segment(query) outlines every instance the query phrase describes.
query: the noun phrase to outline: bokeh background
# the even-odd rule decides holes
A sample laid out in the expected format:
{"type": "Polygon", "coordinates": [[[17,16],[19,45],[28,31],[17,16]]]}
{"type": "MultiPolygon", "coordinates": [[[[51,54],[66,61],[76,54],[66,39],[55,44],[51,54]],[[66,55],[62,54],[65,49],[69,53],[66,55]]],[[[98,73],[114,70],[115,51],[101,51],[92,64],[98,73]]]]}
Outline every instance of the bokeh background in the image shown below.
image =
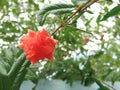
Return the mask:
{"type": "Polygon", "coordinates": [[[71,85],[76,81],[80,81],[82,85],[88,86],[96,82],[103,89],[98,90],[105,90],[98,82],[104,83],[104,81],[108,81],[114,84],[115,82],[120,80],[120,0],[102,0],[92,5],[84,11],[79,13],[68,23],[64,22],[74,11],[78,6],[86,2],[88,0],[0,0],[0,72],[7,74],[11,67],[16,60],[23,52],[18,46],[20,42],[20,37],[26,34],[29,29],[36,31],[41,29],[43,26],[51,34],[58,26],[60,23],[64,24],[64,27],[54,34],[53,37],[58,40],[58,44],[55,48],[54,58],[55,57],[54,63],[47,60],[47,59],[39,62],[33,66],[32,65],[28,68],[28,72],[25,77],[25,80],[30,80],[35,84],[34,89],[38,83],[39,79],[45,79],[49,80],[58,79],[63,80],[67,83],[71,85]],[[53,5],[52,9],[48,9],[52,6],[53,5]]]}

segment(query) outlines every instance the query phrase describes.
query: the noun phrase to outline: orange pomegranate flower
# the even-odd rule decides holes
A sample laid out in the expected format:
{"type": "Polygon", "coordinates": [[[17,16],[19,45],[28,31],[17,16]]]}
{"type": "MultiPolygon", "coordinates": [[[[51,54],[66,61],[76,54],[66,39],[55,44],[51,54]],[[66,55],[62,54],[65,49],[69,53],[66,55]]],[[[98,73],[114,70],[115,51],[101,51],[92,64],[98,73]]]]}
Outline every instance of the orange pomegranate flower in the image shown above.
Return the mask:
{"type": "Polygon", "coordinates": [[[46,31],[47,30],[43,29],[40,31],[35,32],[31,30],[28,31],[28,35],[24,36],[22,36],[21,41],[22,43],[18,46],[21,48],[25,51],[26,55],[26,58],[29,59],[32,64],[34,64],[38,62],[40,60],[44,60],[42,59],[48,58],[48,59],[53,61],[54,57],[53,56],[54,48],[55,44],[56,46],[57,40],[53,39],[46,31]]]}

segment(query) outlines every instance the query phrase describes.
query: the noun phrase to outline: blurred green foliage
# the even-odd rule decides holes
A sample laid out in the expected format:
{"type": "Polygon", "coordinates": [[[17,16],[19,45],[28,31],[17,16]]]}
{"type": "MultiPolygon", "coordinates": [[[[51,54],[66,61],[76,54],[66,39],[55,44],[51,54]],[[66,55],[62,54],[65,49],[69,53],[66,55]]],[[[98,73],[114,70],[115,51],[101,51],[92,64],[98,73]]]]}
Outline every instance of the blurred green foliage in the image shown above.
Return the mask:
{"type": "Polygon", "coordinates": [[[16,47],[19,42],[20,37],[25,34],[26,34],[28,29],[37,30],[42,25],[46,28],[49,33],[52,33],[55,28],[60,24],[64,24],[64,27],[59,31],[52,36],[59,41],[56,47],[55,46],[55,51],[54,55],[56,61],[52,62],[45,60],[46,61],[41,61],[34,66],[30,66],[27,70],[29,70],[24,79],[28,79],[32,81],[37,84],[38,79],[61,79],[66,81],[72,85],[73,82],[79,80],[86,86],[90,85],[95,82],[100,86],[99,90],[110,90],[102,84],[99,80],[110,81],[114,84],[115,81],[120,81],[120,76],[119,78],[120,72],[120,30],[120,4],[116,4],[111,10],[109,7],[116,3],[114,2],[105,1],[97,3],[103,10],[93,16],[94,12],[91,7],[86,10],[85,9],[85,13],[81,12],[76,15],[69,23],[65,23],[66,18],[68,18],[76,7],[77,7],[79,2],[81,5],[84,1],[76,0],[72,0],[72,4],[60,4],[62,3],[55,4],[49,3],[44,5],[47,7],[42,6],[46,0],[21,0],[23,1],[15,0],[0,0],[0,41],[1,39],[0,46],[0,72],[3,74],[7,74],[10,70],[13,64],[23,51],[16,47]],[[107,22],[112,21],[115,25],[109,26],[102,22],[107,22]],[[78,23],[80,19],[86,27],[80,28],[77,26],[81,26],[81,23],[78,23]],[[85,36],[89,36],[89,40],[86,42],[85,36]],[[104,35],[103,40],[101,38],[102,35],[104,35]],[[85,49],[86,44],[89,48],[86,48],[85,49]],[[89,43],[92,43],[90,47],[89,46],[89,43]],[[97,45],[99,47],[96,47],[93,45],[97,45]],[[92,24],[94,21],[94,25],[92,24]],[[92,50],[93,46],[95,50],[93,48],[92,50]]]}

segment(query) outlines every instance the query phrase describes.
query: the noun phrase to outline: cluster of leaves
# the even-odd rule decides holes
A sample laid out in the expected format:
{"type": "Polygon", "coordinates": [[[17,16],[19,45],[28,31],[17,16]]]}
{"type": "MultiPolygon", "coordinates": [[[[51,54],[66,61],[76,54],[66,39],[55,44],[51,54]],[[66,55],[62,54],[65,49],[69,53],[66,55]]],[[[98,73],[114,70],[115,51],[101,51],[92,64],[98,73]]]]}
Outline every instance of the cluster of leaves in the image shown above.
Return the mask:
{"type": "Polygon", "coordinates": [[[25,1],[11,0],[13,1],[4,0],[6,1],[2,0],[1,0],[0,7],[0,13],[1,11],[0,15],[1,13],[0,18],[0,37],[4,42],[15,43],[16,45],[16,41],[17,43],[19,37],[24,33],[26,33],[28,29],[32,29],[37,30],[37,22],[36,24],[37,20],[34,18],[36,18],[36,14],[39,9],[39,5],[33,1],[29,0],[24,2],[25,1]]]}
{"type": "MultiPolygon", "coordinates": [[[[69,23],[64,23],[66,17],[64,18],[65,15],[69,15],[71,14],[70,12],[62,13],[65,10],[61,6],[62,10],[58,9],[59,6],[60,8],[60,3],[57,8],[57,5],[57,4],[51,6],[51,5],[44,8],[39,12],[40,17],[37,18],[39,18],[43,17],[47,18],[46,15],[48,12],[52,14],[55,8],[57,12],[57,9],[60,10],[59,13],[60,16],[63,17],[60,21],[64,21],[60,23],[62,23],[65,25],[64,28],[55,35],[54,35],[59,41],[59,43],[55,52],[55,57],[56,59],[54,63],[49,63],[49,62],[44,66],[45,68],[41,70],[40,71],[39,75],[47,78],[49,79],[53,78],[56,79],[60,79],[65,80],[69,83],[71,84],[75,81],[80,80],[82,84],[86,85],[87,86],[95,82],[100,86],[99,90],[109,90],[109,88],[108,88],[101,84],[102,83],[98,80],[112,81],[113,85],[115,81],[119,81],[119,63],[119,44],[116,43],[117,39],[119,36],[118,32],[116,35],[116,32],[120,29],[114,27],[119,27],[119,21],[118,21],[120,9],[119,10],[120,5],[119,4],[115,7],[109,11],[109,8],[105,7],[105,13],[103,14],[99,13],[99,15],[97,19],[96,20],[97,25],[94,29],[90,24],[92,19],[88,19],[83,15],[79,14],[69,23]],[[94,40],[94,34],[98,34],[97,35],[101,34],[99,30],[100,27],[105,27],[104,25],[100,24],[101,22],[106,20],[107,22],[107,19],[116,15],[117,18],[115,19],[115,23],[117,23],[112,29],[115,29],[115,31],[111,30],[111,28],[108,27],[106,33],[108,34],[112,32],[112,34],[114,38],[110,39],[107,41],[102,41],[100,47],[101,45],[101,50],[93,51],[90,52],[95,54],[90,55],[86,54],[90,51],[83,48],[83,47],[86,43],[84,42],[82,37],[86,34],[93,38],[94,40]],[[86,25],[87,25],[85,31],[77,28],[76,29],[77,23],[76,21],[80,16],[85,18],[83,19],[86,25]],[[72,52],[76,54],[76,57],[80,55],[83,55],[80,57],[75,59],[71,57],[72,53],[72,52]],[[47,11],[46,12],[47,8],[52,8],[47,11]],[[92,31],[94,31],[93,33],[89,33],[92,31]],[[80,65],[82,65],[82,71],[80,65]],[[110,29],[111,31],[109,32],[108,30],[110,29]],[[113,57],[114,54],[116,58],[113,57]],[[44,11],[44,14],[41,12],[44,11]],[[78,53],[77,50],[80,50],[78,53]],[[93,29],[95,30],[90,30],[93,29]],[[104,14],[104,18],[103,16],[104,14]]],[[[38,20],[41,25],[43,25],[41,18],[40,20],[38,19],[38,20]]],[[[88,10],[87,12],[90,14],[93,14],[93,12],[88,10]]],[[[106,2],[102,3],[101,2],[101,6],[103,3],[103,6],[106,2]]],[[[54,15],[58,16],[55,12],[54,15]]],[[[49,21],[45,22],[47,23],[48,22],[49,24],[49,21]]],[[[44,18],[43,23],[45,20],[44,18]]],[[[113,2],[109,3],[112,4],[112,3],[113,2]]]]}
{"type": "Polygon", "coordinates": [[[1,71],[0,76],[0,90],[19,90],[19,88],[24,79],[25,74],[26,76],[27,70],[26,68],[30,65],[30,64],[31,63],[26,60],[25,62],[25,54],[22,52],[23,51],[13,46],[9,46],[6,50],[6,48],[1,51],[0,60],[0,73],[1,71]]]}
{"type": "MultiPolygon", "coordinates": [[[[1,44],[1,46],[7,49],[5,49],[0,48],[1,52],[0,59],[0,72],[2,72],[2,74],[6,74],[10,71],[13,64],[18,58],[22,52],[17,48],[13,46],[9,47],[8,44],[12,43],[16,44],[18,43],[18,39],[21,35],[26,33],[28,28],[29,29],[37,30],[38,26],[38,22],[40,26],[47,26],[47,30],[51,33],[58,25],[62,23],[64,26],[61,30],[54,34],[54,38],[58,40],[59,41],[57,46],[56,47],[54,55],[55,55],[55,61],[53,62],[45,61],[46,64],[42,65],[41,62],[29,68],[25,78],[30,80],[37,84],[38,79],[60,79],[64,80],[68,83],[72,84],[75,81],[79,81],[86,86],[90,85],[95,82],[100,86],[99,90],[110,90],[102,84],[99,80],[112,81],[113,85],[115,81],[119,81],[120,79],[119,75],[120,75],[119,71],[120,65],[119,67],[120,58],[119,53],[120,55],[120,45],[115,42],[119,41],[120,33],[120,4],[119,4],[112,9],[110,10],[106,5],[110,4],[108,3],[110,2],[103,2],[99,3],[103,9],[104,13],[100,12],[96,20],[97,26],[94,27],[90,25],[92,20],[95,17],[93,17],[89,19],[82,13],[85,12],[90,15],[94,14],[93,10],[88,9],[84,11],[78,13],[75,17],[71,19],[69,23],[65,23],[65,20],[70,16],[74,9],[87,0],[71,0],[73,4],[65,4],[61,3],[57,4],[49,4],[44,7],[41,10],[38,3],[41,3],[36,0],[33,1],[29,0],[24,1],[14,0],[8,2],[8,0],[1,1],[0,5],[0,9],[1,13],[0,20],[0,37],[3,41],[8,43],[7,45],[6,43],[7,48],[6,47],[4,47],[5,45],[1,44]],[[109,40],[105,40],[100,43],[96,43],[93,39],[99,39],[94,36],[99,35],[101,34],[104,33],[108,35],[111,34],[113,38],[109,38],[109,40]],[[84,47],[88,42],[92,42],[95,43],[100,46],[101,46],[101,49],[96,51],[92,50],[86,49],[84,47]],[[107,20],[114,15],[114,21],[115,25],[112,27],[107,27],[100,22],[104,21],[108,21],[107,20]],[[86,28],[84,30],[80,28],[77,28],[77,20],[80,19],[84,22],[86,28]],[[86,34],[91,39],[87,42],[85,42],[83,38],[86,34]],[[107,30],[106,31],[100,32],[101,27],[102,28],[107,30]],[[11,20],[11,13],[16,19],[12,18],[11,20]],[[36,14],[39,9],[40,9],[37,15],[37,20],[36,18],[36,14]],[[41,69],[37,69],[40,67],[45,67],[41,69]],[[38,72],[36,75],[36,71],[38,72]]],[[[111,5],[115,2],[111,2],[110,5],[111,5]]],[[[42,3],[45,0],[41,0],[42,3]]],[[[21,84],[19,83],[18,87],[21,84]]]]}

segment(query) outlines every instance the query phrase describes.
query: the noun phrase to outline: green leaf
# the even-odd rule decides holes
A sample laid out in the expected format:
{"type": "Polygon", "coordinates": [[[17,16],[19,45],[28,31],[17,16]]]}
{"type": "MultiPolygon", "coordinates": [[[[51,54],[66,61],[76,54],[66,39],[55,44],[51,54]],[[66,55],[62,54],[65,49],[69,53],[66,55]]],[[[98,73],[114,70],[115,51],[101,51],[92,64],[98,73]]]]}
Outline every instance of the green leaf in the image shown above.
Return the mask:
{"type": "Polygon", "coordinates": [[[83,3],[87,1],[88,0],[71,0],[73,4],[77,5],[78,7],[78,5],[83,3]]]}
{"type": "Polygon", "coordinates": [[[94,14],[92,11],[88,10],[85,11],[90,14],[94,14]]]}
{"type": "Polygon", "coordinates": [[[7,71],[4,64],[1,62],[0,63],[0,72],[3,74],[7,74],[7,71]]]}
{"type": "Polygon", "coordinates": [[[25,77],[25,79],[28,79],[34,83],[37,83],[38,81],[38,76],[35,74],[38,69],[38,67],[41,65],[38,63],[33,66],[29,67],[28,71],[25,77]]]}
{"type": "Polygon", "coordinates": [[[96,59],[100,57],[100,56],[104,54],[104,52],[103,51],[99,51],[94,55],[94,59],[95,57],[96,59]]]}
{"type": "Polygon", "coordinates": [[[4,6],[8,6],[8,1],[6,0],[0,0],[0,10],[2,10],[4,6]]]}
{"type": "Polygon", "coordinates": [[[17,74],[17,75],[14,82],[12,86],[12,90],[19,90],[21,83],[22,83],[27,72],[27,68],[29,67],[30,63],[30,61],[26,60],[21,67],[18,73],[17,74]]]}
{"type": "Polygon", "coordinates": [[[94,79],[90,77],[87,77],[84,82],[85,87],[86,86],[89,86],[94,83],[94,79]]]}
{"type": "Polygon", "coordinates": [[[108,18],[113,16],[116,15],[120,14],[120,3],[119,5],[115,7],[104,16],[101,21],[107,20],[108,18]]]}
{"type": "Polygon", "coordinates": [[[9,72],[10,65],[7,63],[9,62],[7,62],[2,58],[4,58],[1,54],[0,57],[0,72],[3,74],[7,74],[8,70],[9,72]]]}
{"type": "Polygon", "coordinates": [[[25,55],[24,53],[22,54],[17,58],[16,63],[15,61],[11,68],[7,75],[8,75],[8,77],[10,81],[9,83],[11,88],[13,89],[11,90],[19,90],[19,88],[21,84],[24,79],[25,75],[27,71],[27,67],[28,68],[30,64],[29,60],[26,60],[25,55]]]}
{"type": "Polygon", "coordinates": [[[47,15],[51,14],[49,13],[55,14],[59,14],[59,15],[71,12],[74,8],[74,6],[70,4],[49,4],[51,5],[46,5],[44,8],[39,11],[37,19],[40,25],[43,25],[46,19],[47,15]]]}
{"type": "Polygon", "coordinates": [[[26,58],[25,59],[25,54],[23,52],[23,55],[22,53],[20,57],[19,55],[19,57],[16,61],[16,63],[15,61],[11,68],[9,72],[8,71],[8,75],[11,79],[13,81],[16,79],[14,78],[18,75],[15,73],[18,73],[20,69],[26,58]]]}
{"type": "Polygon", "coordinates": [[[111,90],[109,88],[105,86],[98,80],[94,78],[94,79],[96,83],[99,87],[99,89],[97,90],[111,90]]]}
{"type": "Polygon", "coordinates": [[[44,0],[39,0],[43,3],[44,3],[44,0]]]}
{"type": "Polygon", "coordinates": [[[4,49],[4,52],[6,56],[5,56],[8,60],[11,59],[12,59],[12,51],[9,49],[4,49]]]}
{"type": "Polygon", "coordinates": [[[97,20],[96,18],[96,22],[98,25],[101,19],[101,15],[98,15],[97,20]]]}
{"type": "Polygon", "coordinates": [[[0,90],[11,90],[10,87],[10,82],[7,75],[1,74],[0,72],[0,90]]]}

